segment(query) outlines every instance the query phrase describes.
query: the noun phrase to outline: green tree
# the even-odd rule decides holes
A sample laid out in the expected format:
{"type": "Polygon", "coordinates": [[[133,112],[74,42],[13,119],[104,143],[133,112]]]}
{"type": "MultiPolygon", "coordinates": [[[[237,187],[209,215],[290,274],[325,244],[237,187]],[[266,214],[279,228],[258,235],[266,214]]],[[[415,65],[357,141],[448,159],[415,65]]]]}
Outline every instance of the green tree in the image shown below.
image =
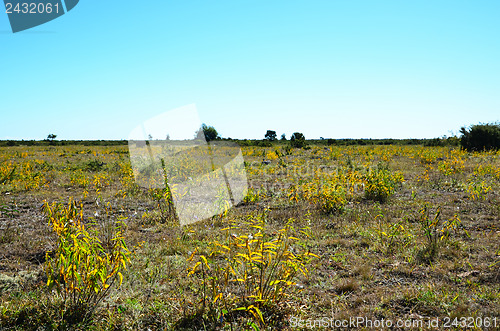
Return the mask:
{"type": "Polygon", "coordinates": [[[271,130],[267,130],[266,134],[265,135],[265,139],[270,140],[268,141],[273,141],[277,140],[277,136],[276,131],[271,130]]]}
{"type": "Polygon", "coordinates": [[[201,128],[195,133],[195,139],[201,139],[205,138],[207,142],[209,141],[221,139],[220,135],[219,134],[216,129],[212,126],[207,126],[207,125],[203,123],[201,128]]]}
{"type": "Polygon", "coordinates": [[[305,147],[306,143],[305,138],[303,134],[298,132],[294,132],[296,133],[293,133],[290,139],[290,145],[295,148],[301,148],[305,147]]]}
{"type": "Polygon", "coordinates": [[[281,136],[281,139],[279,140],[286,141],[287,140],[286,135],[284,132],[281,136]]]}
{"type": "Polygon", "coordinates": [[[54,134],[50,134],[47,136],[47,140],[51,141],[51,142],[58,136],[54,134]]]}
{"type": "Polygon", "coordinates": [[[465,127],[460,128],[460,132],[462,135],[460,139],[460,143],[462,148],[468,151],[496,150],[500,149],[500,123],[493,123],[491,124],[484,124],[472,125],[468,131],[465,127]]]}

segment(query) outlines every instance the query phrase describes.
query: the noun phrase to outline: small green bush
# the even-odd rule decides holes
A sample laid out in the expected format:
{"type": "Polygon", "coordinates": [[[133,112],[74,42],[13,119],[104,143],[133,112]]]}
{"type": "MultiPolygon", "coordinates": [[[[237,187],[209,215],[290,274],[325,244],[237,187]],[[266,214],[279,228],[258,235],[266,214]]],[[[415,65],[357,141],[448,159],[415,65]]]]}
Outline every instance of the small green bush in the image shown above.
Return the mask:
{"type": "Polygon", "coordinates": [[[379,169],[373,169],[364,176],[365,188],[365,198],[376,201],[383,202],[387,201],[389,197],[393,195],[396,191],[396,187],[404,181],[403,175],[399,173],[393,173],[382,167],[377,168],[379,169]]]}
{"type": "Polygon", "coordinates": [[[459,233],[460,229],[467,237],[471,238],[469,234],[463,226],[457,213],[449,220],[442,221],[441,216],[441,207],[438,207],[434,216],[431,216],[429,204],[425,204],[419,211],[420,216],[419,218],[419,222],[421,226],[423,235],[425,238],[425,245],[418,253],[418,258],[423,262],[432,262],[436,257],[438,253],[438,250],[442,242],[450,237],[451,232],[459,233]]]}
{"type": "Polygon", "coordinates": [[[309,236],[309,228],[295,229],[293,225],[293,220],[289,220],[283,228],[275,232],[268,231],[264,219],[251,219],[241,224],[234,223],[229,227],[221,230],[225,232],[226,240],[221,242],[213,240],[210,244],[210,251],[208,255],[196,255],[196,250],[188,260],[197,262],[189,268],[189,275],[197,278],[200,282],[199,290],[202,304],[202,314],[206,314],[208,321],[215,324],[229,322],[240,313],[250,317],[255,328],[259,323],[262,327],[271,322],[263,317],[282,308],[287,298],[299,289],[295,282],[300,274],[306,276],[308,272],[307,266],[316,255],[310,252],[299,235],[309,236]]]}
{"type": "Polygon", "coordinates": [[[0,185],[5,184],[11,180],[14,176],[15,170],[16,170],[16,166],[11,167],[9,166],[1,168],[0,169],[0,185]]]}
{"type": "Polygon", "coordinates": [[[98,172],[102,170],[104,168],[105,164],[105,163],[96,159],[88,161],[84,164],[84,168],[86,171],[93,172],[98,172]]]}
{"type": "Polygon", "coordinates": [[[123,231],[119,223],[108,245],[103,244],[95,231],[86,229],[83,223],[83,215],[82,206],[78,206],[74,201],[70,200],[67,206],[56,202],[50,205],[46,202],[44,208],[45,213],[53,230],[58,235],[58,245],[53,254],[47,253],[45,267],[48,281],[47,285],[50,290],[55,289],[62,306],[61,315],[76,323],[89,320],[102,300],[108,296],[113,285],[118,281],[118,287],[122,282],[123,278],[121,271],[126,268],[126,264],[130,262],[130,253],[124,241],[123,231]]]}

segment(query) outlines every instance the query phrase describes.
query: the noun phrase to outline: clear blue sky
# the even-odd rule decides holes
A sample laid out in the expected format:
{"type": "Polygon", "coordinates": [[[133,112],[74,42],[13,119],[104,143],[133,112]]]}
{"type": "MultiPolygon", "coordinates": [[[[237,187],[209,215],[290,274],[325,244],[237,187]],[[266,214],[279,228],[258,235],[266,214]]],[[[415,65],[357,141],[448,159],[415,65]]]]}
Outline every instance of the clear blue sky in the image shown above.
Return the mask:
{"type": "Polygon", "coordinates": [[[500,0],[487,1],[289,0],[258,0],[94,1],[82,0],[73,10],[56,20],[24,32],[12,34],[5,12],[0,12],[0,139],[44,139],[50,133],[58,134],[58,139],[126,139],[130,130],[147,119],[174,108],[195,103],[202,121],[215,127],[226,138],[263,138],[267,128],[283,133],[303,132],[307,138],[331,137],[336,138],[429,138],[456,133],[462,125],[500,120],[500,0]]]}

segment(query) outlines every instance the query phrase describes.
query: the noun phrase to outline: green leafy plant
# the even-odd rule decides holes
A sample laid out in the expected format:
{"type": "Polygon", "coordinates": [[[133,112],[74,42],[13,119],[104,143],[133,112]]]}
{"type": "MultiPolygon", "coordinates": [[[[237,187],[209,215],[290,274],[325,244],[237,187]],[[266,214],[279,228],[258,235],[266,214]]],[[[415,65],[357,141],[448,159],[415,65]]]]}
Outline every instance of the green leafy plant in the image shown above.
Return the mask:
{"type": "Polygon", "coordinates": [[[164,187],[160,189],[161,188],[153,188],[149,189],[149,193],[161,215],[161,222],[163,223],[169,221],[177,221],[178,219],[177,214],[174,203],[174,194],[176,193],[175,189],[175,185],[169,186],[168,180],[167,173],[165,169],[165,161],[162,159],[161,161],[163,173],[164,187]]]}
{"type": "Polygon", "coordinates": [[[378,206],[378,213],[375,218],[378,222],[378,229],[377,231],[381,242],[385,247],[387,254],[392,253],[397,246],[401,246],[405,247],[412,241],[413,235],[409,232],[407,226],[406,228],[404,220],[400,220],[396,222],[392,223],[386,221],[386,218],[380,206],[378,206]]]}
{"type": "Polygon", "coordinates": [[[255,189],[252,187],[250,187],[247,191],[247,193],[243,201],[248,204],[252,204],[258,202],[260,199],[260,191],[255,189]]]}
{"type": "Polygon", "coordinates": [[[104,168],[105,164],[105,163],[99,160],[95,159],[93,160],[91,160],[84,163],[84,168],[86,171],[93,172],[98,172],[102,170],[104,168]]]}
{"type": "MultiPolygon", "coordinates": [[[[13,178],[16,168],[16,166],[12,166],[14,167],[1,167],[0,170],[0,185],[2,185],[8,183],[13,178]]],[[[6,161],[1,162],[2,163],[6,161]]]]}
{"type": "Polygon", "coordinates": [[[296,230],[293,226],[293,221],[289,220],[285,227],[271,234],[267,233],[263,219],[251,219],[241,224],[235,224],[222,230],[225,234],[226,238],[225,242],[211,241],[208,255],[197,255],[195,250],[189,260],[196,262],[189,270],[189,276],[197,277],[200,281],[202,311],[206,312],[209,320],[215,323],[222,321],[229,321],[239,313],[248,313],[256,324],[265,325],[266,321],[263,316],[269,311],[279,308],[285,298],[297,289],[296,279],[299,274],[307,275],[308,271],[307,266],[311,259],[317,256],[310,252],[296,235],[300,233],[308,237],[307,228],[296,230]]]}
{"type": "Polygon", "coordinates": [[[78,322],[88,320],[93,314],[101,301],[109,295],[112,287],[117,282],[119,287],[123,280],[121,270],[126,269],[126,264],[130,262],[130,252],[124,241],[122,224],[118,224],[110,245],[103,247],[97,233],[91,230],[87,230],[83,222],[83,207],[70,199],[67,205],[56,203],[50,205],[45,201],[44,211],[49,220],[49,224],[58,237],[56,250],[52,253],[47,252],[46,257],[45,270],[48,278],[47,285],[50,291],[54,289],[62,303],[63,310],[62,314],[72,321],[78,322]]]}
{"type": "Polygon", "coordinates": [[[386,169],[372,169],[364,176],[365,188],[365,198],[381,202],[384,202],[395,193],[397,185],[401,184],[404,180],[403,174],[397,173],[393,173],[386,169]]]}
{"type": "Polygon", "coordinates": [[[341,213],[344,209],[345,205],[347,204],[347,200],[345,191],[342,186],[338,185],[334,185],[332,182],[318,190],[312,195],[311,200],[317,204],[321,211],[328,214],[333,213],[341,213]]]}
{"type": "Polygon", "coordinates": [[[0,216],[8,217],[9,218],[13,218],[19,211],[17,208],[17,204],[14,202],[13,202],[6,204],[4,203],[0,204],[0,216]]]}
{"type": "Polygon", "coordinates": [[[491,186],[487,185],[488,184],[484,181],[479,182],[475,181],[471,181],[467,184],[466,189],[467,193],[468,191],[469,197],[473,200],[485,200],[487,196],[488,192],[492,190],[491,186]]]}
{"type": "Polygon", "coordinates": [[[470,237],[469,233],[464,229],[458,214],[455,214],[452,219],[443,221],[441,219],[441,207],[437,208],[435,215],[431,217],[429,207],[426,203],[419,212],[420,216],[419,222],[422,228],[423,234],[426,240],[426,245],[424,249],[420,251],[420,257],[422,260],[430,262],[436,257],[440,243],[449,238],[451,232],[458,232],[458,230],[462,228],[465,234],[470,237]]]}

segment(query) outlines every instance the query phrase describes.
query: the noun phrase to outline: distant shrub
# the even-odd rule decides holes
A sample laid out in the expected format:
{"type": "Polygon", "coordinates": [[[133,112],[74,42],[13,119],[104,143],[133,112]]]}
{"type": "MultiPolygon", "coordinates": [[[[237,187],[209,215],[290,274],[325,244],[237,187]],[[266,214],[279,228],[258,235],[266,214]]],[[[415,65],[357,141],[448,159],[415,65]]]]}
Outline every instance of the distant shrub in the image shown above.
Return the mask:
{"type": "Polygon", "coordinates": [[[440,146],[444,146],[444,142],[443,141],[441,138],[432,138],[434,139],[425,140],[423,145],[427,147],[433,146],[432,147],[440,146]]]}
{"type": "Polygon", "coordinates": [[[267,140],[261,140],[263,141],[259,141],[254,145],[261,147],[272,147],[273,145],[271,141],[267,140]]]}
{"type": "Polygon", "coordinates": [[[303,134],[298,132],[294,132],[296,133],[293,133],[290,139],[290,145],[295,148],[302,148],[306,146],[306,142],[305,138],[303,134]]]}
{"type": "Polygon", "coordinates": [[[500,123],[493,123],[491,124],[482,124],[474,125],[468,130],[464,127],[461,128],[460,132],[462,135],[460,141],[461,147],[468,151],[496,150],[500,149],[500,123]]]}
{"type": "Polygon", "coordinates": [[[105,164],[105,163],[96,159],[88,161],[84,164],[84,167],[86,171],[95,172],[101,171],[104,168],[105,164]]]}
{"type": "Polygon", "coordinates": [[[335,139],[333,139],[329,138],[328,140],[327,138],[327,145],[331,146],[332,145],[336,145],[337,143],[335,139]]]}
{"type": "MultiPolygon", "coordinates": [[[[424,139],[423,142],[423,146],[430,147],[435,147],[452,146],[456,146],[460,145],[460,140],[457,136],[453,136],[451,137],[447,137],[428,139],[424,139]]],[[[412,141],[409,141],[408,144],[413,144],[412,141]]]]}

